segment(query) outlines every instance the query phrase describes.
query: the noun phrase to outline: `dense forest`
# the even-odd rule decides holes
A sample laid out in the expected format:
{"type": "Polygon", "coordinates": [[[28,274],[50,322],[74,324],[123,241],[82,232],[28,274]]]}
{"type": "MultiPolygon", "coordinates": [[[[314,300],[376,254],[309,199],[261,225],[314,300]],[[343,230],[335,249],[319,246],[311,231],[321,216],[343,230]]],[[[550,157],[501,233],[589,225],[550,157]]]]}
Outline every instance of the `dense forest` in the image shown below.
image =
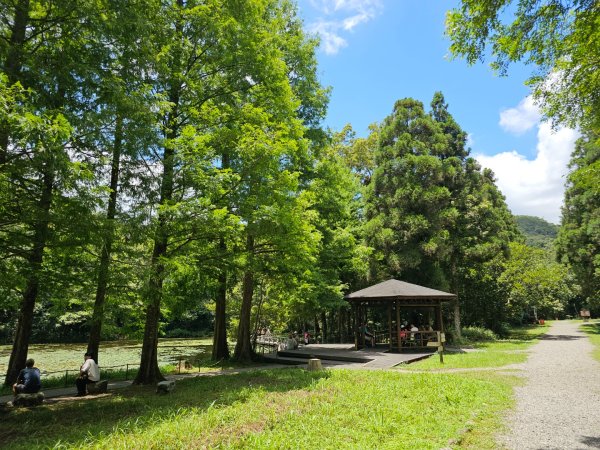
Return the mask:
{"type": "Polygon", "coordinates": [[[558,234],[559,226],[546,221],[539,217],[532,216],[516,215],[515,218],[519,230],[525,237],[527,245],[534,247],[546,248],[551,249],[558,234]]]}
{"type": "MultiPolygon", "coordinates": [[[[315,50],[319,41],[305,33],[293,3],[285,0],[221,1],[131,2],[124,8],[117,2],[2,0],[0,30],[0,339],[14,345],[5,382],[12,384],[32,342],[88,341],[88,350],[97,356],[102,341],[127,337],[144,339],[137,383],[150,383],[162,378],[156,359],[157,337],[213,335],[213,358],[253,359],[252,334],[265,325],[277,332],[309,329],[323,341],[343,339],[352,323],[343,294],[392,277],[458,294],[458,299],[444,314],[458,336],[463,325],[480,325],[501,334],[508,324],[539,318],[572,316],[584,304],[598,314],[599,246],[598,138],[592,131],[583,136],[573,156],[561,226],[555,247],[526,241],[495,182],[494,174],[471,158],[465,132],[454,119],[442,93],[435,92],[428,107],[416,99],[390,99],[390,115],[372,126],[367,137],[357,137],[350,124],[340,131],[322,128],[330,89],[318,82],[315,50]]],[[[519,225],[551,237],[533,218],[522,218],[519,225]]]]}

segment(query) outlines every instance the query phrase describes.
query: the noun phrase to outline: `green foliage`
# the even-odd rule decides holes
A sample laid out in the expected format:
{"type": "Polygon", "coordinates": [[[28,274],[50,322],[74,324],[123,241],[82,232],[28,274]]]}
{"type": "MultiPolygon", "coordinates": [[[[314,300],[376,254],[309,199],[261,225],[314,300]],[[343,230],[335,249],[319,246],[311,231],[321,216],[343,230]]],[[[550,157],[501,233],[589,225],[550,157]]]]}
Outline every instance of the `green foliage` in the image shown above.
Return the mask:
{"type": "Polygon", "coordinates": [[[559,227],[556,225],[548,222],[541,218],[532,216],[522,216],[516,215],[515,219],[520,232],[525,236],[525,243],[530,246],[539,248],[552,249],[554,241],[557,236],[559,227]]]}
{"type": "Polygon", "coordinates": [[[366,234],[368,243],[377,250],[376,258],[381,261],[380,273],[375,278],[399,277],[412,282],[424,284],[434,287],[444,287],[444,275],[440,273],[438,261],[445,258],[449,251],[449,234],[446,226],[456,214],[450,203],[452,194],[445,181],[451,176],[455,159],[446,154],[449,150],[445,136],[441,128],[432,117],[426,114],[421,103],[412,99],[404,99],[396,102],[393,113],[385,119],[379,131],[379,145],[375,155],[375,167],[367,198],[367,217],[366,234]]]}
{"type": "Polygon", "coordinates": [[[595,315],[600,313],[600,188],[600,146],[598,142],[598,135],[594,133],[586,133],[578,142],[571,158],[570,167],[571,171],[568,177],[561,223],[557,243],[557,250],[559,259],[570,267],[581,289],[581,299],[577,307],[585,306],[593,310],[595,315]]]}
{"type": "Polygon", "coordinates": [[[517,243],[511,243],[511,255],[499,280],[507,290],[507,308],[510,320],[516,323],[533,318],[536,313],[539,318],[554,318],[563,314],[568,301],[574,297],[573,283],[566,267],[554,261],[552,253],[544,250],[517,243]]]}
{"type": "Polygon", "coordinates": [[[510,63],[520,61],[535,65],[538,69],[529,80],[536,96],[544,101],[545,111],[548,117],[567,125],[588,124],[597,130],[600,125],[600,103],[596,94],[600,88],[600,80],[592,68],[596,66],[600,48],[600,16],[596,2],[587,0],[549,1],[521,1],[463,0],[460,7],[448,13],[445,30],[452,40],[451,49],[452,55],[465,57],[470,65],[490,55],[493,60],[492,67],[504,75],[510,63]]]}
{"type": "Polygon", "coordinates": [[[472,326],[468,327],[464,327],[462,330],[462,336],[466,341],[471,342],[479,342],[494,341],[498,339],[498,338],[494,332],[485,328],[479,327],[475,327],[472,326]]]}
{"type": "Polygon", "coordinates": [[[379,146],[374,154],[375,167],[367,196],[367,223],[365,227],[367,242],[374,248],[375,264],[374,277],[379,279],[392,276],[419,284],[458,293],[459,303],[454,305],[455,328],[459,330],[461,317],[468,324],[483,326],[498,331],[497,326],[505,320],[502,287],[495,281],[502,270],[503,259],[508,252],[508,243],[518,237],[512,217],[490,171],[482,169],[474,159],[468,157],[469,152],[466,146],[466,134],[451,116],[442,94],[437,92],[432,100],[430,113],[426,114],[422,104],[411,99],[397,101],[393,112],[377,130],[379,146]]]}

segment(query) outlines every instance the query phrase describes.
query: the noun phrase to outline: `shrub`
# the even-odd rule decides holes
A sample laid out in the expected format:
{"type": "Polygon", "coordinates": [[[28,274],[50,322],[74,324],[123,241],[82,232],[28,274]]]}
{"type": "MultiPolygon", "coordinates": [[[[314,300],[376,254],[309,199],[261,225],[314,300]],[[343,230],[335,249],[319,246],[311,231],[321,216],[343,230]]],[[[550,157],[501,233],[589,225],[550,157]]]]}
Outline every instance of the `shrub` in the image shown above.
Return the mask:
{"type": "Polygon", "coordinates": [[[194,338],[198,337],[202,335],[200,332],[196,331],[192,331],[179,328],[175,328],[175,329],[170,330],[165,333],[165,337],[170,338],[194,338]]]}
{"type": "Polygon", "coordinates": [[[462,333],[462,337],[470,342],[479,342],[494,341],[498,339],[497,335],[492,331],[488,329],[481,327],[467,327],[463,328],[462,333]]]}
{"type": "Polygon", "coordinates": [[[498,339],[498,336],[492,331],[482,327],[472,326],[462,328],[461,338],[457,337],[455,329],[451,328],[446,331],[446,339],[448,344],[453,345],[467,345],[478,342],[494,341],[498,339]]]}

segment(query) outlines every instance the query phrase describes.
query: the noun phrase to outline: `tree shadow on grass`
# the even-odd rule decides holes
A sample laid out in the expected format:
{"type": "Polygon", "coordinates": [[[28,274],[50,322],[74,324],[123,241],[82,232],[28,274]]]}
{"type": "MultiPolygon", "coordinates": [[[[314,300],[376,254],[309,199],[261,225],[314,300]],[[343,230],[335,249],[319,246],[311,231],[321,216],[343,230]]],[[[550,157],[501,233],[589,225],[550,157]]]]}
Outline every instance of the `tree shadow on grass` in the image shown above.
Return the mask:
{"type": "Polygon", "coordinates": [[[58,444],[70,446],[84,445],[90,436],[109,435],[117,429],[124,430],[155,426],[184,410],[193,410],[200,413],[214,406],[228,406],[236,402],[244,402],[258,390],[266,392],[284,392],[310,388],[317,380],[331,376],[327,371],[309,372],[295,369],[254,370],[253,371],[208,377],[198,377],[180,380],[172,393],[163,396],[155,394],[155,386],[133,386],[117,391],[106,397],[86,397],[77,401],[65,401],[53,403],[30,409],[10,409],[0,413],[0,441],[12,448],[53,447],[58,444]]]}

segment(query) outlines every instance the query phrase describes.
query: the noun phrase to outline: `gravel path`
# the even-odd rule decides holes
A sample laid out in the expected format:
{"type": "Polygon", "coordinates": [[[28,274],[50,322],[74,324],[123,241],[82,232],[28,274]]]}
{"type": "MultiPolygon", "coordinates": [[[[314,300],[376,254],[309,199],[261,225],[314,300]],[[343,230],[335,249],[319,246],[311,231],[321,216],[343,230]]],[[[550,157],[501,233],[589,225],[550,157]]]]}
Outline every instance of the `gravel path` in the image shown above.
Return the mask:
{"type": "Polygon", "coordinates": [[[525,385],[516,389],[517,407],[508,419],[509,431],[498,439],[500,443],[510,449],[566,449],[570,450],[587,449],[600,449],[600,364],[590,356],[593,348],[586,335],[578,330],[580,323],[559,321],[555,323],[547,334],[531,350],[531,355],[522,367],[527,380],[525,385]]]}

